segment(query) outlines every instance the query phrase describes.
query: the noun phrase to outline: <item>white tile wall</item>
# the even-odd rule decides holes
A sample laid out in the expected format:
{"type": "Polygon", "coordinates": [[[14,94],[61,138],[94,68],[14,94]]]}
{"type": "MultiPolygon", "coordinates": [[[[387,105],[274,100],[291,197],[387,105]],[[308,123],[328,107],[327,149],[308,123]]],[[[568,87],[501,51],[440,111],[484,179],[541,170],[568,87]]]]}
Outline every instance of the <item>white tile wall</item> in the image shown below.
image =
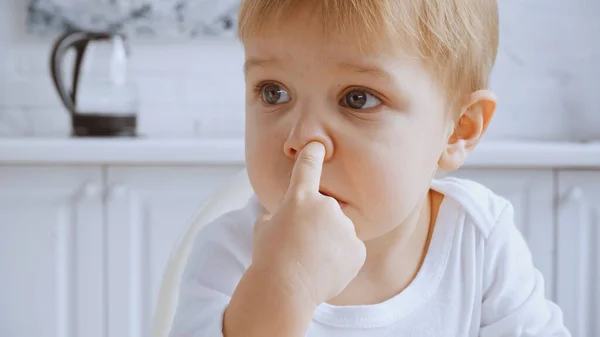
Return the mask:
{"type": "Polygon", "coordinates": [[[553,139],[560,140],[600,140],[600,105],[595,103],[600,92],[600,19],[600,1],[580,0],[499,0],[501,24],[500,31],[500,49],[494,73],[492,86],[499,97],[499,108],[490,130],[490,136],[495,137],[553,139]]]}
{"type": "MultiPolygon", "coordinates": [[[[492,85],[500,100],[498,111],[488,132],[488,138],[575,140],[600,140],[600,105],[596,102],[600,91],[600,13],[600,1],[578,0],[501,0],[501,44],[492,85]]],[[[156,137],[238,137],[243,135],[243,76],[241,70],[243,58],[241,47],[237,41],[207,40],[190,42],[134,42],[133,64],[139,77],[141,94],[140,131],[146,135],[156,137]]],[[[68,119],[51,84],[48,69],[49,46],[51,41],[43,41],[24,35],[24,21],[26,0],[0,0],[0,136],[25,135],[62,136],[68,134],[68,119]]]]}

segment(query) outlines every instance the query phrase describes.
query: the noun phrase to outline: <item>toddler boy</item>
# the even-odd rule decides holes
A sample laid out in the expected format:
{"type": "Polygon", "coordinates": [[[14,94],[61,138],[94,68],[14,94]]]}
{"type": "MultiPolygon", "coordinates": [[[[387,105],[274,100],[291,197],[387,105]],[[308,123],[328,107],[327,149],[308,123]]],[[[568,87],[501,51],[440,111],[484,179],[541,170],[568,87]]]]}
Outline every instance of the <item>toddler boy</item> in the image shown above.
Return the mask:
{"type": "Polygon", "coordinates": [[[248,175],[255,194],[246,207],[221,216],[199,232],[180,287],[179,304],[171,333],[172,337],[305,336],[454,336],[568,336],[558,306],[544,298],[544,280],[532,263],[530,251],[514,224],[511,204],[475,182],[453,178],[433,179],[438,168],[450,172],[459,168],[483,136],[495,110],[496,98],[487,88],[498,45],[498,14],[496,0],[243,0],[239,17],[239,35],[245,49],[246,109],[246,162],[248,175]]]}

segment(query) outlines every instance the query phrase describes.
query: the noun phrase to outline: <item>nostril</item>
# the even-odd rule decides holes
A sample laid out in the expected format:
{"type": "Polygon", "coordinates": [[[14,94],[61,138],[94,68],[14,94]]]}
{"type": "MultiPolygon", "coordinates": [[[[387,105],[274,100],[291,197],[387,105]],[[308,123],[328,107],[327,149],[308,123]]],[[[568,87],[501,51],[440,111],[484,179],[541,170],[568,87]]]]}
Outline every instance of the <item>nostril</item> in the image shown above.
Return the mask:
{"type": "Polygon", "coordinates": [[[288,153],[291,156],[289,157],[295,158],[295,157],[297,154],[297,150],[293,148],[289,148],[288,153]]]}

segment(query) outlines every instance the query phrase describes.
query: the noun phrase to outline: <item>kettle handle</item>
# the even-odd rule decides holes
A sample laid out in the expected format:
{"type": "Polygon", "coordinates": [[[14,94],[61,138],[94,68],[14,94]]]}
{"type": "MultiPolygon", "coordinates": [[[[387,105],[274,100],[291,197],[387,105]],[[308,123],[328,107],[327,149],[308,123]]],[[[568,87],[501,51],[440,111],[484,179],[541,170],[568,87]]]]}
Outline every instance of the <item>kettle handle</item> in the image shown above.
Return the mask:
{"type": "Polygon", "coordinates": [[[95,40],[106,40],[111,38],[111,33],[94,33],[79,31],[73,31],[66,33],[57,39],[52,49],[51,55],[50,66],[51,73],[54,84],[63,103],[72,116],[77,114],[76,105],[77,90],[80,70],[84,54],[89,42],[95,40]],[[65,54],[70,48],[74,48],[76,52],[76,57],[73,74],[72,89],[69,94],[66,87],[62,78],[62,64],[65,54]]]}

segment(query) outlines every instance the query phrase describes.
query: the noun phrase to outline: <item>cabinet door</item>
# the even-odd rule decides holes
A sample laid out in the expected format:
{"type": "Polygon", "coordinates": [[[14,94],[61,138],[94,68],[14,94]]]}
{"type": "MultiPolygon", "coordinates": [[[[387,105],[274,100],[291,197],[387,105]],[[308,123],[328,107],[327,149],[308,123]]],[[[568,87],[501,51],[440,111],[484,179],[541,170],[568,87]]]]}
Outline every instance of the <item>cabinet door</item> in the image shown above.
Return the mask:
{"type": "Polygon", "coordinates": [[[509,200],[513,205],[515,212],[515,223],[525,238],[532,252],[534,263],[544,276],[546,287],[546,294],[550,299],[554,299],[554,254],[555,226],[553,200],[554,187],[554,173],[550,170],[504,170],[482,169],[465,169],[451,174],[451,175],[476,181],[486,186],[499,195],[509,200]]]}
{"type": "Polygon", "coordinates": [[[557,301],[563,310],[566,324],[575,337],[600,336],[600,204],[600,171],[567,171],[559,173],[559,197],[557,241],[557,301]]]}
{"type": "Polygon", "coordinates": [[[109,190],[107,200],[109,269],[109,337],[149,337],[149,328],[163,271],[174,244],[188,224],[190,219],[204,201],[230,177],[244,168],[240,166],[211,166],[193,167],[110,167],[107,173],[109,190]]]}
{"type": "Polygon", "coordinates": [[[24,337],[39,336],[72,337],[80,336],[93,337],[106,337],[104,307],[105,295],[103,281],[104,277],[103,242],[102,172],[100,168],[0,166],[0,336],[24,337]]]}

